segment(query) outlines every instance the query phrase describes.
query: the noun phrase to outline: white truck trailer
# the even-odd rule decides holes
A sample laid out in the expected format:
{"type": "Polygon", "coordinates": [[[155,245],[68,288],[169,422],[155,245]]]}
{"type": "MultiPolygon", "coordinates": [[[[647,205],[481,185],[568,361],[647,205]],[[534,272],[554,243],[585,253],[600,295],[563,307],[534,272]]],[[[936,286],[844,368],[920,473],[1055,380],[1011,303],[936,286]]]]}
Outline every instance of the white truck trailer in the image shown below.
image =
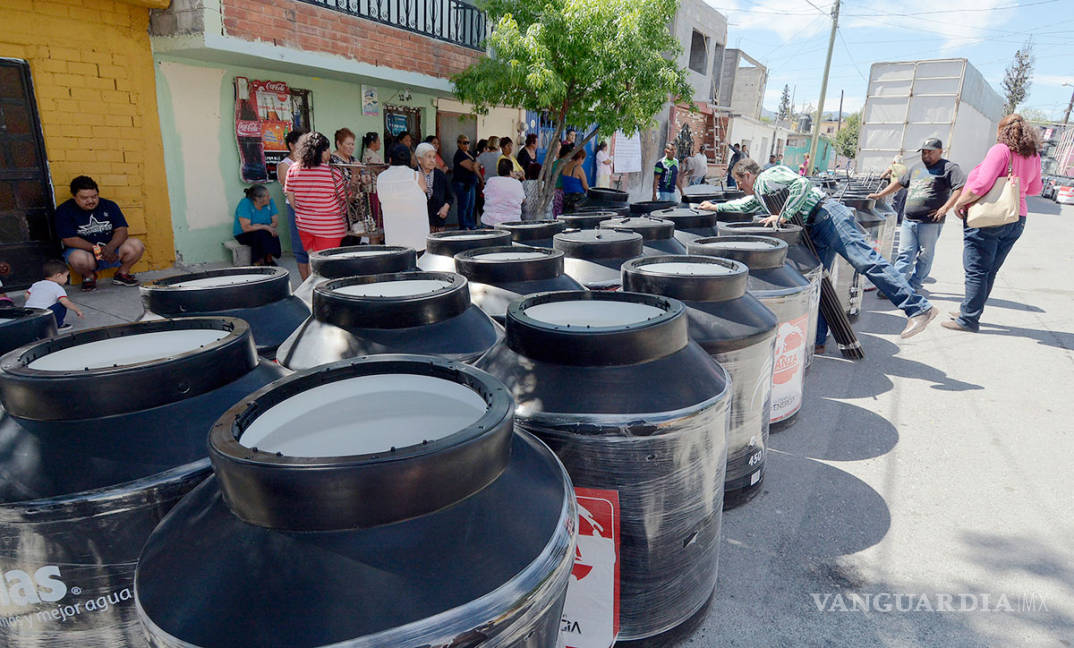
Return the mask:
{"type": "Polygon", "coordinates": [[[982,160],[986,152],[995,142],[996,129],[1004,111],[1004,102],[976,68],[964,58],[876,63],[872,65],[867,95],[863,109],[856,168],[858,174],[879,173],[888,167],[895,156],[910,164],[917,160],[916,150],[926,138],[938,137],[944,145],[944,156],[960,165],[966,174],[982,160]]]}

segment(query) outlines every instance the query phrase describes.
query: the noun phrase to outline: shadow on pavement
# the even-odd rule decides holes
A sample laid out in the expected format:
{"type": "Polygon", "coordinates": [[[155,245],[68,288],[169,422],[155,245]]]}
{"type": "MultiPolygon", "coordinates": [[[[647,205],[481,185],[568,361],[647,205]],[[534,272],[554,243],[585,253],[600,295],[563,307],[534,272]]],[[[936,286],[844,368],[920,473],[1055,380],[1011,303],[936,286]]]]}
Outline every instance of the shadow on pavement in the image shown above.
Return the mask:
{"type": "Polygon", "coordinates": [[[898,444],[899,435],[895,427],[884,417],[858,406],[824,398],[810,400],[807,407],[803,408],[794,427],[770,437],[770,446],[779,451],[811,458],[834,461],[852,461],[868,459],[884,455],[898,444]],[[794,433],[800,429],[804,433],[794,433]]]}
{"type": "MultiPolygon", "coordinates": [[[[1018,302],[990,297],[986,304],[986,312],[988,308],[1002,308],[1020,311],[1038,313],[1043,313],[1047,312],[1037,306],[1018,302]]],[[[934,293],[930,292],[927,296],[930,301],[954,302],[956,305],[961,303],[963,299],[963,294],[947,293],[934,293]]],[[[941,316],[946,317],[946,311],[952,308],[945,308],[941,316]]]]}
{"type": "Polygon", "coordinates": [[[1039,329],[1033,329],[1018,327],[983,324],[978,334],[988,335],[1022,337],[1035,340],[1040,344],[1066,350],[1074,350],[1074,333],[1039,329]]]}
{"type": "Polygon", "coordinates": [[[1059,215],[1062,209],[1061,205],[1049,199],[1038,199],[1034,200],[1030,199],[1027,205],[1031,215],[1041,214],[1042,215],[1059,215]]]}

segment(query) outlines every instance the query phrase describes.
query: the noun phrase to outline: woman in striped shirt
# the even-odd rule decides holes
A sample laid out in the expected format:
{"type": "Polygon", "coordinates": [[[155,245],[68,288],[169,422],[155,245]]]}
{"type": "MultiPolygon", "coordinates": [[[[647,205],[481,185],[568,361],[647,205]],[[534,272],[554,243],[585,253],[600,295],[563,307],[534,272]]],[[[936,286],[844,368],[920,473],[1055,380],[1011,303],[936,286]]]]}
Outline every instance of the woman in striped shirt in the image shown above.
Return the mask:
{"type": "Polygon", "coordinates": [[[338,247],[346,232],[345,205],[346,190],[344,176],[340,170],[329,165],[331,155],[329,140],[320,132],[311,132],[304,140],[299,161],[288,170],[286,181],[286,194],[295,211],[296,222],[303,247],[308,253],[338,247]]]}

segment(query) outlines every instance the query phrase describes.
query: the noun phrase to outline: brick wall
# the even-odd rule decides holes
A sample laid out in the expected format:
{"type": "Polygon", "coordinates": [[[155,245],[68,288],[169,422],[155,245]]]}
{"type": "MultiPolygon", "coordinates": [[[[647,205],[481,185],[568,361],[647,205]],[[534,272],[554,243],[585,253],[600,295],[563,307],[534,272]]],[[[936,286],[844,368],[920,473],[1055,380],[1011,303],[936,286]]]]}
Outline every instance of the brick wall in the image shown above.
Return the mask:
{"type": "Polygon", "coordinates": [[[2,0],[4,29],[0,36],[0,56],[26,59],[30,65],[57,205],[70,197],[67,187],[72,177],[83,174],[96,178],[103,196],[117,202],[124,211],[132,234],[148,244],[142,267],[167,267],[175,258],[155,90],[153,63],[148,35],[148,9],[114,0],[2,0]]]}
{"type": "Polygon", "coordinates": [[[292,0],[223,0],[222,12],[225,31],[230,36],[254,41],[259,40],[297,49],[340,55],[357,61],[444,78],[463,71],[483,54],[479,52],[362,18],[342,14],[331,10],[292,0]]]}

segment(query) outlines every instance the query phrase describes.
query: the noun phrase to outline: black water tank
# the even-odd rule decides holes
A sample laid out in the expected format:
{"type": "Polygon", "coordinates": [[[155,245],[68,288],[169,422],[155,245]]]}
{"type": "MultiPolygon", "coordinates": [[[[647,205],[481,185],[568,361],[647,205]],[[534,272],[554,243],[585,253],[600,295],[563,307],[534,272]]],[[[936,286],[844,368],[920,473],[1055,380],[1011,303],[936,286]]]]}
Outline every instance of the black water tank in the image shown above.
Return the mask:
{"type": "Polygon", "coordinates": [[[497,224],[495,228],[510,232],[512,241],[516,244],[537,247],[551,248],[554,235],[567,229],[566,223],[558,220],[537,220],[535,221],[510,221],[497,224]]]}
{"type": "Polygon", "coordinates": [[[630,204],[630,214],[643,215],[651,212],[674,207],[677,203],[674,201],[664,201],[657,200],[653,201],[643,201],[635,202],[630,204]]]}
{"type": "Polygon", "coordinates": [[[731,413],[727,432],[728,452],[724,491],[724,509],[745,503],[761,491],[768,445],[773,354],[778,321],[775,314],[747,291],[748,270],[744,264],[726,259],[706,256],[671,255],[633,259],[623,265],[623,290],[650,293],[678,299],[687,306],[690,336],[726,370],[731,378],[731,413]]]}
{"type": "Polygon", "coordinates": [[[623,204],[629,202],[629,196],[627,192],[616,189],[593,187],[588,190],[587,195],[590,203],[598,203],[623,204]]]}
{"type": "Polygon", "coordinates": [[[426,252],[417,260],[417,267],[423,271],[453,272],[455,267],[454,262],[454,254],[475,248],[512,245],[511,235],[508,231],[493,229],[480,229],[478,230],[458,230],[430,233],[426,239],[426,252]]]}
{"type": "Polygon", "coordinates": [[[416,269],[416,252],[410,248],[399,246],[377,245],[361,245],[328,249],[309,254],[311,274],[293,293],[311,309],[314,286],[326,280],[352,276],[403,272],[416,269]]]}
{"type": "Polygon", "coordinates": [[[305,369],[359,356],[393,353],[412,353],[434,355],[466,362],[474,360],[492,346],[502,335],[502,329],[471,301],[468,283],[464,277],[452,272],[410,272],[380,275],[369,275],[326,281],[315,287],[313,315],[279,348],[278,361],[290,369],[305,369]]]}
{"type": "Polygon", "coordinates": [[[682,202],[689,204],[696,204],[707,201],[717,202],[722,200],[724,194],[724,190],[716,186],[705,184],[700,185],[690,185],[683,188],[682,193],[682,202]]]}
{"type": "Polygon", "coordinates": [[[133,596],[134,567],[146,538],[173,505],[210,473],[205,437],[213,422],[237,401],[286,373],[280,366],[258,358],[248,324],[234,318],[182,318],[82,330],[24,346],[0,359],[0,488],[0,572],[5,573],[0,600],[0,644],[12,648],[84,648],[90,646],[145,646],[145,638],[137,621],[133,596]]]}
{"type": "Polygon", "coordinates": [[[291,292],[288,270],[279,267],[250,266],[228,268],[181,274],[142,284],[140,290],[144,311],[141,320],[198,316],[212,316],[235,317],[245,320],[250,326],[259,354],[268,358],[274,358],[278,347],[310,314],[309,308],[291,292]]]}
{"type": "Polygon", "coordinates": [[[599,229],[591,230],[568,231],[554,236],[554,248],[565,253],[565,273],[590,290],[617,290],[621,284],[621,264],[627,260],[642,255],[644,251],[643,237],[636,232],[615,230],[599,229]]]}
{"type": "Polygon", "coordinates": [[[138,610],[153,647],[247,648],[254,645],[305,648],[326,646],[555,648],[574,551],[577,512],[568,476],[551,451],[530,435],[512,430],[513,401],[501,382],[468,366],[427,356],[389,355],[331,365],[291,376],[253,394],[231,409],[212,428],[208,443],[215,476],[186,496],[146,542],[136,577],[138,610]]]}
{"type": "Polygon", "coordinates": [[[473,303],[500,324],[504,323],[507,308],[510,303],[526,295],[542,292],[585,289],[577,281],[564,274],[564,256],[563,251],[517,245],[470,250],[457,254],[455,258],[457,271],[467,279],[473,303]]]}
{"type": "Polygon", "coordinates": [[[599,203],[589,202],[575,208],[574,214],[578,214],[590,212],[611,212],[616,215],[622,216],[626,216],[631,213],[629,203],[599,203]]]}
{"type": "Polygon", "coordinates": [[[788,245],[787,261],[797,270],[810,281],[811,291],[811,299],[809,323],[806,348],[806,367],[810,366],[814,357],[814,344],[818,323],[821,286],[823,275],[823,267],[819,259],[802,240],[804,234],[801,227],[789,223],[783,224],[777,229],[764,226],[758,223],[719,223],[720,235],[730,236],[737,235],[746,235],[767,236],[785,241],[788,245]]]}
{"type": "Polygon", "coordinates": [[[604,221],[600,224],[600,229],[616,229],[632,231],[643,236],[643,245],[649,253],[670,254],[684,254],[686,249],[684,244],[675,238],[675,226],[672,221],[646,216],[632,216],[624,218],[617,218],[604,221]]]}
{"type": "Polygon", "coordinates": [[[726,450],[726,431],[730,391],[725,371],[689,337],[685,305],[662,296],[612,292],[560,292],[534,295],[511,304],[507,318],[507,337],[476,364],[504,381],[517,399],[516,428],[535,434],[553,449],[566,466],[575,487],[617,492],[621,519],[620,640],[642,639],[667,631],[689,618],[707,602],[716,584],[726,450]]]}
{"type": "Polygon", "coordinates": [[[775,238],[755,236],[723,236],[715,238],[699,239],[689,245],[690,253],[726,258],[744,263],[749,269],[748,290],[777,315],[779,322],[774,356],[771,416],[771,430],[778,430],[790,426],[795,421],[802,404],[806,352],[805,347],[814,341],[807,338],[812,294],[809,281],[787,262],[788,245],[783,241],[775,238]]]}
{"type": "Polygon", "coordinates": [[[675,236],[684,245],[690,241],[699,238],[714,236],[718,235],[716,216],[715,212],[680,206],[650,213],[652,217],[668,220],[674,224],[675,236]]]}
{"type": "Polygon", "coordinates": [[[57,329],[54,315],[52,311],[47,309],[12,307],[10,308],[0,308],[0,355],[31,342],[56,335],[57,329]]]}
{"type": "Polygon", "coordinates": [[[568,214],[563,214],[558,217],[558,220],[564,222],[568,228],[575,229],[594,229],[599,227],[599,223],[605,220],[618,217],[622,215],[613,211],[596,211],[592,212],[576,212],[568,214]]]}

